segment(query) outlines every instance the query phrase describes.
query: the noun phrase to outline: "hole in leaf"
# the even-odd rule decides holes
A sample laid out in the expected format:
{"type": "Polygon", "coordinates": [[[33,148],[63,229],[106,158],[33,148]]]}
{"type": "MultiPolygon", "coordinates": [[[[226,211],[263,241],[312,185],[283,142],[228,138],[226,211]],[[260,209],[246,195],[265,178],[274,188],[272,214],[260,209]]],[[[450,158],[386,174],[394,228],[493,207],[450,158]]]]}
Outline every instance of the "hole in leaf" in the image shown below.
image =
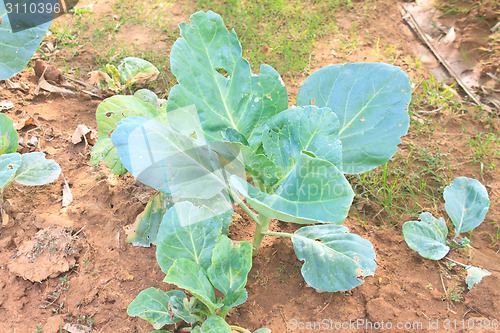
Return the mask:
{"type": "Polygon", "coordinates": [[[311,152],[303,150],[302,153],[303,153],[308,156],[314,158],[316,158],[316,156],[311,152]]]}
{"type": "Polygon", "coordinates": [[[217,68],[216,71],[220,74],[226,78],[230,77],[229,76],[228,72],[225,69],[221,68],[217,68]]]}
{"type": "Polygon", "coordinates": [[[112,112],[108,112],[104,115],[107,117],[111,117],[114,113],[112,112]]]}
{"type": "Polygon", "coordinates": [[[313,98],[311,102],[311,105],[315,105],[315,99],[313,98]]]}

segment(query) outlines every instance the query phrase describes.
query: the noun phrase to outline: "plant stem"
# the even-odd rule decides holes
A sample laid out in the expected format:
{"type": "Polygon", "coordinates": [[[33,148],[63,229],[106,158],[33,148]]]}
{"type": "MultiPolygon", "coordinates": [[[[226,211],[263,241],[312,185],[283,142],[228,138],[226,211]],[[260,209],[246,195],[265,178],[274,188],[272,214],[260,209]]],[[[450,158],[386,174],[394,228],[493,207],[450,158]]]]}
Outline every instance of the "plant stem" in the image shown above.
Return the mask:
{"type": "Polygon", "coordinates": [[[256,228],[254,236],[253,249],[253,256],[255,257],[257,254],[264,236],[264,232],[268,231],[269,224],[271,219],[267,217],[261,214],[260,214],[257,221],[256,228]]]}
{"type": "Polygon", "coordinates": [[[466,265],[456,261],[447,257],[444,258],[454,263],[462,266],[466,268],[470,267],[466,265]]]}
{"type": "Polygon", "coordinates": [[[233,199],[252,219],[258,223],[259,216],[249,209],[249,208],[239,197],[237,193],[235,193],[231,188],[229,192],[233,199]]]}
{"type": "Polygon", "coordinates": [[[283,237],[288,238],[292,238],[293,236],[293,234],[281,232],[263,231],[262,234],[272,236],[283,237]]]}
{"type": "Polygon", "coordinates": [[[231,326],[229,327],[233,330],[240,331],[246,333],[250,333],[252,332],[244,328],[242,328],[238,326],[229,325],[231,326]]]}

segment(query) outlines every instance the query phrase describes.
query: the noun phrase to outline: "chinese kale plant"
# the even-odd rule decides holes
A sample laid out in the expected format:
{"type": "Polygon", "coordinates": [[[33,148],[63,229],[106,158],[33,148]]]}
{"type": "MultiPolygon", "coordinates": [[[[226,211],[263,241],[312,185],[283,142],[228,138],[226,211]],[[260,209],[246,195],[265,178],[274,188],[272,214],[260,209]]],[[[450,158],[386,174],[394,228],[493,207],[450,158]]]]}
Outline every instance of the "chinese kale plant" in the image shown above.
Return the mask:
{"type": "Polygon", "coordinates": [[[453,263],[458,264],[466,268],[467,272],[466,282],[469,289],[475,284],[480,282],[483,276],[490,275],[489,271],[475,267],[465,265],[447,257],[451,253],[456,250],[462,248],[470,247],[468,237],[458,239],[460,234],[466,232],[471,231],[482,223],[488,210],[490,204],[487,191],[483,185],[477,180],[464,177],[457,177],[450,185],[445,188],[444,192],[445,208],[455,228],[455,235],[451,241],[447,241],[448,228],[443,218],[436,219],[430,212],[423,212],[419,217],[420,221],[412,221],[406,222],[403,226],[403,232],[405,240],[410,248],[418,252],[422,257],[434,260],[438,260],[445,258],[453,263]]]}
{"type": "Polygon", "coordinates": [[[4,114],[0,114],[0,206],[2,217],[4,213],[2,208],[3,195],[6,188],[15,181],[20,184],[25,185],[42,185],[47,184],[57,179],[61,171],[60,167],[55,161],[45,159],[45,154],[41,152],[33,152],[24,154],[20,154],[16,152],[18,148],[18,136],[11,119],[4,114]]]}
{"type": "MultiPolygon", "coordinates": [[[[209,11],[192,14],[190,23],[180,24],[181,36],[173,46],[170,58],[172,72],[179,82],[170,90],[166,107],[161,107],[133,96],[114,96],[103,102],[96,111],[100,137],[93,150],[93,164],[105,161],[114,173],[122,174],[128,171],[140,181],[158,190],[159,194],[149,203],[129,241],[137,245],[149,246],[153,242],[160,243],[159,235],[171,232],[179,213],[190,203],[200,213],[190,217],[188,225],[210,221],[213,217],[233,214],[232,203],[237,203],[256,223],[252,253],[257,254],[264,236],[275,236],[291,238],[297,257],[304,262],[301,272],[309,286],[326,291],[348,290],[363,283],[363,278],[374,273],[376,262],[372,244],[342,226],[355,195],[345,175],[365,172],[385,163],[395,154],[401,137],[407,133],[409,122],[407,107],[410,100],[411,90],[408,78],[400,68],[385,64],[370,64],[362,63],[333,65],[317,70],[302,84],[294,107],[288,108],[287,90],[279,74],[269,65],[261,65],[259,75],[251,73],[249,64],[242,56],[241,46],[234,31],[230,33],[219,15],[209,11]],[[268,230],[271,219],[304,225],[293,234],[268,230]]],[[[199,264],[199,254],[217,242],[213,237],[188,254],[179,254],[177,247],[157,248],[157,256],[189,259],[199,264]]],[[[194,237],[189,227],[178,236],[184,247],[190,245],[194,237]]],[[[164,273],[170,272],[171,264],[162,266],[164,273]]]]}

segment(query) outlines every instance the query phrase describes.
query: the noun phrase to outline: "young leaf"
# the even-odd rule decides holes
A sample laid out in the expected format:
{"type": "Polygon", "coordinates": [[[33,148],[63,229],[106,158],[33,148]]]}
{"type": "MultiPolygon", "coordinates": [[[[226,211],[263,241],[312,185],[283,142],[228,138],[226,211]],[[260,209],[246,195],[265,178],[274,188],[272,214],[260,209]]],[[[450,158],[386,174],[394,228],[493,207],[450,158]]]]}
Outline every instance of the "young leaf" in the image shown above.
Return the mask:
{"type": "Polygon", "coordinates": [[[448,186],[444,190],[445,208],[453,223],[455,225],[456,235],[473,229],[482,223],[487,212],[490,204],[487,192],[485,188],[479,181],[465,177],[458,177],[448,186]]]}
{"type": "Polygon", "coordinates": [[[192,333],[232,333],[231,328],[225,321],[222,317],[216,316],[209,316],[203,323],[200,328],[200,326],[199,326],[194,329],[193,329],[192,333]]]}
{"type": "Polygon", "coordinates": [[[338,168],[329,162],[311,157],[306,154],[302,153],[295,166],[287,175],[273,194],[267,194],[255,188],[239,177],[231,176],[230,183],[238,192],[245,196],[249,205],[257,211],[268,217],[288,222],[307,224],[322,222],[340,224],[345,220],[354,196],[352,188],[338,168]]]}
{"type": "Polygon", "coordinates": [[[14,176],[21,164],[21,154],[17,153],[12,153],[8,154],[0,155],[0,193],[2,193],[6,187],[13,182],[14,176]]]}
{"type": "MultiPolygon", "coordinates": [[[[136,316],[146,320],[153,325],[154,329],[159,329],[165,325],[169,324],[173,324],[169,311],[168,304],[171,297],[185,298],[187,297],[184,292],[176,290],[167,292],[151,287],[142,291],[138,295],[127,308],[127,314],[130,316],[136,316]]],[[[175,322],[181,321],[181,318],[175,318],[175,322]]]]}
{"type": "Polygon", "coordinates": [[[140,89],[135,92],[133,96],[137,98],[142,101],[150,104],[157,109],[160,107],[159,103],[159,99],[157,95],[153,92],[151,90],[145,89],[140,89]]]}
{"type": "Polygon", "coordinates": [[[342,147],[339,138],[339,122],[337,116],[328,108],[319,108],[315,106],[306,106],[304,107],[294,107],[281,112],[268,120],[265,125],[262,137],[262,141],[265,154],[280,168],[283,175],[288,174],[295,166],[300,158],[303,151],[306,151],[319,159],[325,160],[335,165],[338,169],[342,169],[342,147]]]}
{"type": "Polygon", "coordinates": [[[171,52],[171,70],[178,80],[179,84],[173,87],[169,94],[168,111],[194,104],[199,113],[202,126],[207,136],[207,141],[221,141],[221,132],[229,127],[237,130],[247,138],[251,146],[255,147],[259,142],[259,125],[275,114],[285,109],[288,103],[286,89],[278,73],[268,65],[261,66],[259,75],[253,76],[250,71],[250,64],[241,57],[241,46],[234,31],[229,34],[221,17],[212,11],[193,13],[190,24],[180,23],[181,37],[175,43],[171,52]]]}
{"type": "Polygon", "coordinates": [[[111,137],[122,162],[132,175],[145,184],[165,193],[170,193],[175,197],[187,198],[210,199],[227,187],[217,163],[218,159],[217,155],[205,145],[199,146],[196,139],[181,134],[175,131],[170,127],[154,120],[143,117],[128,117],[120,122],[119,126],[113,133],[111,137]]]}
{"type": "Polygon", "coordinates": [[[210,266],[213,249],[222,230],[230,224],[231,220],[232,211],[228,211],[220,215],[206,207],[196,207],[190,202],[178,202],[171,208],[167,212],[164,216],[157,237],[157,250],[156,252],[157,260],[163,272],[168,272],[175,259],[185,258],[193,261],[205,269],[210,266]]]}
{"type": "Polygon", "coordinates": [[[145,209],[139,218],[134,232],[127,238],[127,242],[131,243],[135,246],[140,246],[149,247],[153,242],[155,244],[160,224],[167,210],[172,207],[174,203],[171,196],[160,192],[153,197],[148,203],[145,209]]]}
{"type": "Polygon", "coordinates": [[[158,69],[152,64],[148,61],[139,58],[133,57],[127,57],[122,60],[117,69],[119,74],[120,83],[129,86],[137,82],[142,83],[140,82],[152,81],[156,79],[159,73],[158,69]]]}
{"type": "Polygon", "coordinates": [[[409,124],[408,105],[411,99],[411,87],[407,75],[399,68],[391,65],[379,63],[355,63],[347,64],[331,65],[318,70],[308,77],[301,87],[297,99],[297,105],[303,106],[313,104],[319,107],[328,107],[336,113],[340,121],[340,139],[342,143],[342,153],[343,159],[342,172],[349,174],[356,174],[368,171],[387,162],[397,152],[397,146],[401,141],[400,137],[407,134],[409,124]]]}
{"type": "Polygon", "coordinates": [[[328,224],[330,225],[318,225],[302,227],[294,233],[292,239],[296,255],[299,260],[306,260],[301,270],[303,277],[308,284],[316,289],[331,292],[349,290],[363,283],[362,277],[373,275],[376,267],[374,250],[372,244],[368,241],[355,234],[351,234],[346,226],[328,224]]]}
{"type": "MultiPolygon", "coordinates": [[[[225,159],[225,163],[221,162],[221,166],[230,174],[237,174],[243,170],[247,171],[255,178],[266,186],[274,186],[282,176],[278,167],[265,155],[256,153],[249,146],[244,143],[238,142],[211,142],[210,147],[220,155],[218,156],[225,159]],[[233,164],[232,168],[227,167],[229,163],[233,164]]],[[[246,178],[246,175],[240,175],[240,178],[246,178]]]]}
{"type": "Polygon", "coordinates": [[[4,154],[13,153],[17,152],[18,144],[18,136],[16,131],[13,125],[13,120],[4,114],[0,112],[0,155],[4,154]]]}
{"type": "Polygon", "coordinates": [[[434,260],[438,260],[443,258],[448,253],[450,249],[447,245],[447,239],[448,229],[443,218],[435,219],[431,213],[425,212],[419,215],[420,221],[410,221],[403,224],[403,232],[405,240],[409,247],[419,253],[422,257],[434,260]]]}
{"type": "Polygon", "coordinates": [[[100,103],[96,111],[96,118],[98,126],[99,139],[94,146],[91,152],[91,160],[93,166],[97,166],[102,159],[105,162],[114,174],[123,174],[128,171],[121,162],[117,152],[110,138],[111,134],[117,127],[118,122],[129,116],[143,116],[149,118],[155,118],[160,117],[160,113],[152,104],[144,102],[133,96],[113,96],[100,103]]]}
{"type": "Polygon", "coordinates": [[[237,306],[245,302],[247,298],[247,294],[245,288],[247,281],[247,277],[252,265],[252,245],[245,241],[238,244],[232,244],[232,241],[225,235],[218,237],[217,244],[213,250],[212,259],[212,263],[207,271],[208,276],[213,286],[224,294],[223,303],[227,309],[237,306]]]}
{"type": "Polygon", "coordinates": [[[54,161],[45,159],[45,154],[41,152],[32,152],[32,153],[21,154],[21,164],[16,173],[14,180],[23,185],[42,185],[47,184],[55,180],[59,177],[61,170],[60,166],[54,161]]]}
{"type": "Polygon", "coordinates": [[[271,333],[271,330],[266,328],[261,328],[255,331],[253,332],[256,333],[271,333]]]}
{"type": "Polygon", "coordinates": [[[215,313],[216,310],[222,306],[222,304],[218,304],[215,297],[214,289],[207,276],[205,269],[193,261],[188,259],[176,259],[168,271],[164,280],[165,282],[174,284],[183,289],[187,290],[209,308],[211,313],[215,313]]]}
{"type": "Polygon", "coordinates": [[[188,323],[193,324],[198,321],[202,320],[206,315],[207,309],[205,305],[195,298],[188,299],[183,292],[184,296],[180,296],[174,295],[169,297],[169,303],[170,309],[175,316],[183,320],[188,323]]]}
{"type": "Polygon", "coordinates": [[[467,276],[465,280],[467,284],[468,289],[470,290],[473,286],[481,281],[483,277],[491,275],[491,273],[487,271],[487,270],[472,266],[467,267],[467,276]]]}
{"type": "Polygon", "coordinates": [[[4,2],[5,1],[0,1],[0,39],[1,43],[0,52],[0,80],[5,80],[22,71],[35,52],[49,27],[52,22],[47,22],[32,28],[13,33],[11,25],[4,2]]]}

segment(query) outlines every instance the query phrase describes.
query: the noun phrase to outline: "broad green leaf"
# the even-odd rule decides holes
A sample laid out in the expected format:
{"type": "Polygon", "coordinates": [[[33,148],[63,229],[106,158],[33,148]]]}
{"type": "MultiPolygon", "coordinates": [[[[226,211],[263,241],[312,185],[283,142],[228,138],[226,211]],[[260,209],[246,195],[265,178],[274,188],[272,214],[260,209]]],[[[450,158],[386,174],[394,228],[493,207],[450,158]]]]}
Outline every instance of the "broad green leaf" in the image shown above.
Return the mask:
{"type": "Polygon", "coordinates": [[[255,331],[253,332],[256,333],[271,333],[271,330],[266,328],[261,328],[255,331]]]}
{"type": "Polygon", "coordinates": [[[448,232],[446,224],[443,218],[435,219],[431,213],[425,212],[419,215],[420,221],[410,221],[403,224],[403,233],[405,240],[409,247],[419,253],[423,257],[434,260],[438,260],[443,258],[448,253],[450,249],[447,245],[447,240],[446,239],[448,232]]]}
{"type": "Polygon", "coordinates": [[[0,193],[3,193],[4,189],[10,185],[14,179],[15,174],[19,167],[20,167],[22,158],[21,159],[21,154],[17,153],[12,153],[8,154],[0,155],[0,193]]]}
{"type": "Polygon", "coordinates": [[[381,63],[354,63],[348,64],[331,65],[318,70],[308,77],[301,87],[297,99],[297,105],[303,106],[313,104],[318,107],[328,107],[336,113],[340,121],[340,139],[342,143],[342,155],[343,159],[342,172],[349,174],[356,174],[368,171],[387,162],[397,151],[397,146],[401,141],[400,137],[406,135],[409,125],[408,105],[411,99],[411,87],[407,75],[398,67],[381,63]]]}
{"type": "Polygon", "coordinates": [[[195,262],[191,260],[182,258],[183,259],[176,259],[168,271],[164,280],[165,282],[174,284],[181,288],[189,291],[194,296],[207,306],[212,312],[221,307],[223,305],[217,303],[213,287],[207,277],[205,269],[195,262]]]}
{"type": "Polygon", "coordinates": [[[247,281],[247,276],[252,266],[252,245],[246,241],[235,244],[226,236],[220,236],[217,241],[217,244],[213,250],[212,258],[212,262],[207,271],[208,276],[213,286],[224,294],[223,303],[227,309],[237,306],[245,302],[247,298],[247,294],[245,288],[247,281]]]}
{"type": "Polygon", "coordinates": [[[152,81],[156,79],[159,73],[158,69],[152,64],[148,61],[139,58],[133,57],[127,57],[121,61],[117,69],[119,74],[120,83],[129,86],[137,82],[143,82],[152,81]]]}
{"type": "Polygon", "coordinates": [[[173,87],[169,94],[168,111],[194,104],[199,114],[202,126],[207,136],[207,141],[220,141],[222,131],[229,127],[237,130],[245,136],[252,147],[258,146],[260,134],[258,130],[260,125],[267,119],[286,108],[288,103],[286,89],[278,73],[268,65],[261,65],[259,75],[252,75],[249,64],[241,55],[241,46],[234,31],[229,33],[221,17],[213,12],[209,11],[192,14],[190,24],[180,23],[181,37],[175,43],[171,52],[171,70],[178,80],[179,84],[173,87]]]}
{"type": "Polygon", "coordinates": [[[273,194],[267,194],[255,188],[239,177],[231,176],[230,184],[246,198],[248,204],[257,211],[268,217],[288,222],[307,224],[322,222],[340,224],[346,219],[354,194],[351,187],[339,169],[329,162],[311,157],[305,154],[301,154],[300,158],[295,166],[277,188],[273,194]]]}
{"type": "MultiPolygon", "coordinates": [[[[153,325],[154,329],[159,329],[165,325],[169,324],[173,324],[168,306],[170,297],[186,298],[187,297],[184,292],[175,290],[167,292],[151,287],[140,292],[138,296],[131,302],[127,309],[127,314],[130,316],[136,316],[146,320],[153,325]]],[[[180,318],[174,318],[175,322],[182,320],[180,318]]]]}
{"type": "Polygon", "coordinates": [[[16,173],[14,180],[23,185],[44,185],[54,181],[60,176],[61,169],[57,162],[49,159],[45,159],[45,154],[41,152],[32,152],[32,153],[21,154],[21,164],[16,173]]]}
{"type": "Polygon", "coordinates": [[[4,80],[9,78],[18,73],[25,68],[28,62],[36,51],[51,23],[51,21],[40,25],[33,28],[13,33],[4,3],[4,1],[0,1],[0,73],[0,80],[4,80]]]}
{"type": "Polygon", "coordinates": [[[469,290],[476,284],[480,282],[482,282],[481,281],[483,277],[491,275],[491,273],[487,270],[472,266],[467,267],[467,276],[465,280],[466,283],[469,290]]]}
{"type": "Polygon", "coordinates": [[[151,104],[143,101],[133,96],[121,96],[119,95],[108,98],[99,105],[96,111],[96,119],[98,127],[99,139],[94,146],[91,152],[91,160],[93,166],[97,166],[102,159],[105,162],[114,174],[123,174],[128,172],[121,162],[117,152],[110,138],[111,134],[117,127],[118,122],[129,116],[141,116],[153,119],[160,116],[159,111],[151,104]]]}
{"type": "Polygon", "coordinates": [[[485,216],[489,208],[490,203],[487,192],[484,186],[477,180],[464,177],[458,177],[448,186],[444,190],[445,208],[450,218],[455,226],[456,234],[458,234],[472,230],[483,222],[485,216]]]}
{"type": "Polygon", "coordinates": [[[199,145],[196,139],[181,134],[175,131],[170,127],[154,120],[143,117],[128,117],[120,122],[119,126],[113,133],[111,137],[123,164],[132,175],[143,183],[165,193],[170,193],[173,197],[188,198],[209,199],[222,191],[227,186],[217,163],[218,159],[217,155],[205,145],[199,145]]]}
{"type": "Polygon", "coordinates": [[[174,203],[169,195],[160,192],[151,199],[146,206],[145,210],[141,214],[135,228],[134,232],[127,237],[127,241],[135,246],[149,247],[151,244],[156,242],[157,235],[160,224],[167,210],[172,207],[174,203]]]}
{"type": "Polygon", "coordinates": [[[307,106],[303,107],[294,107],[280,113],[269,119],[264,126],[264,132],[262,136],[262,141],[265,154],[281,169],[283,175],[288,174],[293,169],[300,159],[303,151],[305,151],[317,158],[328,161],[335,165],[338,169],[342,169],[342,147],[339,137],[339,122],[336,115],[328,108],[319,108],[315,106],[307,106]]]}
{"type": "Polygon", "coordinates": [[[0,112],[0,155],[4,154],[13,153],[17,151],[18,145],[18,136],[16,131],[13,125],[13,120],[4,114],[0,112]]]}
{"type": "Polygon", "coordinates": [[[169,303],[170,309],[175,316],[183,320],[188,323],[193,324],[198,321],[202,320],[206,315],[206,306],[194,297],[189,300],[183,292],[184,296],[179,296],[175,295],[169,297],[169,303]]]}
{"type": "Polygon", "coordinates": [[[306,226],[296,231],[292,238],[295,252],[299,260],[304,260],[305,262],[301,270],[303,277],[308,284],[316,289],[331,292],[349,290],[363,283],[363,278],[374,274],[376,266],[375,255],[372,244],[368,241],[355,234],[351,234],[346,226],[329,224],[325,225],[306,226]]]}
{"type": "Polygon", "coordinates": [[[193,261],[205,269],[210,266],[212,256],[212,252],[218,238],[223,228],[230,224],[231,220],[231,210],[220,215],[206,207],[196,207],[190,202],[178,202],[171,208],[167,212],[164,216],[157,235],[157,250],[156,252],[157,260],[163,272],[167,272],[172,265],[175,259],[185,258],[193,261]]]}
{"type": "Polygon", "coordinates": [[[194,333],[231,333],[231,327],[225,321],[222,317],[216,316],[210,316],[202,323],[201,327],[197,327],[191,332],[194,333]]]}

